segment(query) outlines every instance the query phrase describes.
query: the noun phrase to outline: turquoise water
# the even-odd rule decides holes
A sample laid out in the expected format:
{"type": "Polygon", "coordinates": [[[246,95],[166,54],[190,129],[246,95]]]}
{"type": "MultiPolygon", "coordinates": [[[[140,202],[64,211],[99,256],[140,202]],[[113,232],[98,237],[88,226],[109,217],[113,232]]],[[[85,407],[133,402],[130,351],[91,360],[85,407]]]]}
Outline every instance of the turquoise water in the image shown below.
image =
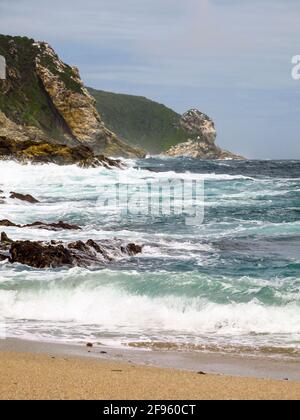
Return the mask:
{"type": "MultiPolygon", "coordinates": [[[[116,346],[127,345],[223,351],[267,352],[273,354],[298,355],[300,349],[300,161],[203,162],[189,159],[152,159],[137,162],[127,161],[127,170],[81,169],[76,167],[36,166],[23,166],[10,162],[0,162],[1,177],[0,188],[5,191],[17,191],[34,195],[42,202],[34,206],[11,200],[0,207],[1,217],[23,224],[41,220],[52,222],[61,220],[82,225],[84,230],[77,232],[57,232],[35,229],[6,228],[6,233],[14,239],[48,240],[59,239],[64,241],[117,238],[144,245],[143,254],[135,258],[124,258],[107,267],[78,268],[42,271],[5,262],[0,264],[0,317],[4,318],[8,336],[39,340],[82,342],[90,340],[116,346]],[[193,180],[204,185],[204,219],[202,224],[186,225],[186,213],[170,212],[149,214],[145,211],[147,196],[142,194],[141,214],[127,214],[123,200],[118,209],[111,201],[107,207],[103,202],[103,186],[107,185],[106,194],[113,197],[117,186],[126,185],[131,193],[149,182],[155,191],[156,185],[164,185],[170,181],[184,180],[187,185],[193,180]]],[[[172,210],[180,208],[181,202],[175,198],[172,210]]],[[[168,190],[164,190],[163,201],[167,198],[168,190]]]]}

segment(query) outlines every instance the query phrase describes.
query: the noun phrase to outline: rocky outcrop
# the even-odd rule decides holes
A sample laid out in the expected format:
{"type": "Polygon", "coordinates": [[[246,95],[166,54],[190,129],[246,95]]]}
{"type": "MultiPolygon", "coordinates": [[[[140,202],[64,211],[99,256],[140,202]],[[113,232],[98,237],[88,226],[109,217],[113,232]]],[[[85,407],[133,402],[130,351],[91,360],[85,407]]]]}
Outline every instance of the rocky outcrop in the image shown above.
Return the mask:
{"type": "Polygon", "coordinates": [[[105,142],[105,134],[110,135],[109,131],[105,133],[105,128],[94,106],[94,102],[85,88],[80,78],[78,69],[69,67],[61,61],[49,44],[45,43],[34,43],[39,51],[36,58],[35,63],[36,72],[52,102],[66,123],[71,133],[78,141],[93,145],[99,140],[100,148],[105,142]],[[62,76],[63,74],[68,76],[73,84],[73,89],[67,84],[62,76]]]}
{"type": "Polygon", "coordinates": [[[185,131],[191,139],[195,139],[209,144],[214,145],[216,139],[216,135],[217,135],[214,123],[207,115],[195,109],[193,109],[183,114],[180,120],[180,125],[185,131]]]}
{"type": "Polygon", "coordinates": [[[166,154],[173,157],[178,157],[182,156],[199,159],[232,159],[243,160],[243,157],[221,149],[215,143],[217,134],[214,123],[208,116],[195,109],[192,109],[186,113],[181,117],[180,124],[181,128],[186,132],[189,139],[187,141],[174,146],[167,151],[166,154]]]}
{"type": "Polygon", "coordinates": [[[5,57],[7,64],[7,80],[0,80],[0,136],[5,140],[12,140],[18,142],[29,141],[62,145],[66,145],[71,148],[82,145],[87,146],[95,153],[99,154],[130,157],[141,157],[145,155],[143,151],[122,141],[111,131],[107,129],[95,107],[95,101],[84,87],[77,68],[69,66],[61,61],[61,60],[49,44],[32,40],[24,37],[12,37],[0,35],[0,54],[5,57]]]}
{"type": "MultiPolygon", "coordinates": [[[[0,190],[0,195],[1,193],[0,200],[0,204],[6,204],[6,202],[7,198],[19,200],[25,202],[32,204],[36,204],[40,202],[30,194],[23,194],[15,192],[5,193],[3,192],[5,191],[0,190]]],[[[0,221],[0,225],[1,227],[1,222],[4,227],[4,222],[8,223],[12,223],[6,220],[2,220],[0,221]]],[[[13,224],[9,224],[6,226],[13,226],[13,224]]]]}
{"type": "Polygon", "coordinates": [[[78,226],[73,224],[69,224],[62,221],[60,221],[56,223],[48,223],[39,221],[29,224],[22,225],[16,224],[10,221],[11,220],[3,219],[5,220],[0,220],[0,226],[8,227],[27,228],[34,228],[50,230],[58,231],[61,230],[80,230],[82,229],[78,226]]]}
{"type": "Polygon", "coordinates": [[[1,159],[13,159],[22,163],[26,163],[29,162],[38,164],[41,163],[52,163],[60,165],[71,165],[75,164],[85,168],[102,166],[109,169],[116,168],[124,168],[120,160],[108,158],[103,155],[95,155],[93,151],[87,146],[83,145],[71,148],[65,145],[46,142],[38,142],[31,140],[18,141],[1,135],[1,127],[0,129],[0,155],[1,159]]]}
{"type": "Polygon", "coordinates": [[[96,152],[100,152],[112,155],[131,157],[140,157],[144,155],[142,151],[132,147],[119,140],[115,134],[107,129],[98,112],[95,106],[95,100],[84,86],[79,74],[79,70],[75,67],[71,68],[62,62],[48,43],[35,43],[39,50],[36,60],[36,71],[46,91],[55,107],[66,123],[73,137],[82,143],[88,145],[96,152]],[[67,74],[75,88],[71,89],[60,75],[67,74]],[[49,67],[49,63],[55,64],[49,67]]]}
{"type": "Polygon", "coordinates": [[[0,35],[0,54],[5,57],[7,65],[6,80],[0,80],[0,141],[5,142],[29,142],[38,144],[38,149],[33,147],[25,159],[44,162],[54,162],[64,164],[70,162],[70,152],[64,153],[64,146],[72,149],[84,146],[94,153],[83,166],[97,164],[94,155],[102,155],[116,157],[143,158],[147,153],[144,149],[153,154],[165,153],[170,156],[187,156],[204,159],[241,159],[242,157],[223,150],[215,145],[216,131],[212,120],[204,114],[194,109],[181,116],[169,108],[141,97],[114,94],[86,89],[80,77],[79,70],[64,63],[49,44],[24,37],[15,37],[0,35]],[[58,148],[54,150],[49,145],[54,145],[58,148]]]}
{"type": "Polygon", "coordinates": [[[13,192],[10,193],[10,198],[12,199],[16,199],[18,200],[27,202],[33,204],[39,203],[40,202],[31,195],[29,194],[24,194],[13,192]]]}
{"type": "Polygon", "coordinates": [[[117,259],[136,255],[142,252],[142,247],[135,244],[122,245],[119,241],[108,241],[96,242],[90,239],[86,242],[78,241],[73,243],[65,244],[61,242],[51,241],[51,243],[31,241],[13,241],[3,232],[1,236],[0,249],[0,261],[7,260],[12,264],[17,263],[40,269],[49,268],[76,267],[74,266],[87,267],[95,265],[104,265],[111,263],[117,259]]]}

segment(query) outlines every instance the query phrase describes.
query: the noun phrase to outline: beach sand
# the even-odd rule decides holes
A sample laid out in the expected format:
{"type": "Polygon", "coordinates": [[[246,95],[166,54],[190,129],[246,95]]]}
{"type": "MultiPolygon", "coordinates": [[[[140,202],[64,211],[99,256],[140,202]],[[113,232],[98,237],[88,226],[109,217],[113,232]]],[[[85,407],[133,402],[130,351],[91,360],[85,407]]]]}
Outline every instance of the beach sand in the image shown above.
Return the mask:
{"type": "Polygon", "coordinates": [[[223,399],[228,400],[253,399],[271,400],[280,399],[300,399],[300,382],[281,381],[213,375],[204,375],[196,373],[172,369],[141,366],[128,363],[119,363],[100,360],[29,353],[8,352],[2,351],[0,355],[0,399],[85,399],[110,400],[123,399],[128,400],[159,399],[193,399],[197,400],[208,399],[223,399]]]}

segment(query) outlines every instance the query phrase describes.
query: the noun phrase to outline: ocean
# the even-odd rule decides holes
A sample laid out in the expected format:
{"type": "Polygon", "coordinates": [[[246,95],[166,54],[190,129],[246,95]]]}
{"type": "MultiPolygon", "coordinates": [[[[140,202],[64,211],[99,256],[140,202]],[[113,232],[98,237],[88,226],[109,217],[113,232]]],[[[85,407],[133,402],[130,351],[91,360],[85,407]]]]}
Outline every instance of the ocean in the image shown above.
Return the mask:
{"type": "Polygon", "coordinates": [[[74,241],[91,239],[98,240],[115,238],[144,245],[143,253],[135,257],[118,259],[108,266],[38,270],[5,261],[0,263],[0,317],[3,321],[2,335],[31,340],[74,343],[94,342],[116,347],[126,346],[168,350],[202,351],[247,354],[264,354],[273,357],[297,357],[300,353],[300,161],[202,161],[185,158],[153,158],[138,161],[126,160],[124,170],[110,170],[102,168],[83,169],[76,166],[22,165],[12,162],[0,162],[0,189],[6,192],[14,191],[31,194],[41,202],[34,205],[11,199],[0,205],[0,219],[8,219],[18,224],[26,224],[38,221],[55,222],[60,220],[82,226],[82,231],[54,231],[29,228],[1,228],[13,239],[74,241]],[[203,195],[198,203],[203,212],[203,220],[186,223],[194,204],[192,198],[185,198],[188,206],[182,210],[182,203],[165,185],[171,182],[183,182],[191,192],[193,182],[203,187],[203,195]],[[151,185],[153,193],[160,203],[154,211],[149,204],[149,188],[145,191],[145,185],[151,185]],[[128,199],[113,200],[116,190],[120,195],[136,193],[128,211],[128,199]],[[104,201],[104,196],[112,199],[104,201]]]}

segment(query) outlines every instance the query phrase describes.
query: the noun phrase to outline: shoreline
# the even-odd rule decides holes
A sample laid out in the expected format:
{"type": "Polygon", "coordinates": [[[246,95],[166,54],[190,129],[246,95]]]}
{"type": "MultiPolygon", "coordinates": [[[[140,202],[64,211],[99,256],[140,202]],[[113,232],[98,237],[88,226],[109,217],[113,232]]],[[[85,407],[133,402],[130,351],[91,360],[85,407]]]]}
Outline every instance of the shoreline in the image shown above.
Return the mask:
{"type": "Polygon", "coordinates": [[[226,375],[236,377],[245,377],[258,379],[300,381],[300,358],[288,359],[283,359],[253,355],[254,356],[245,355],[204,352],[181,351],[175,350],[151,350],[143,348],[121,347],[118,348],[101,345],[94,345],[92,348],[85,345],[67,343],[35,341],[12,338],[0,339],[0,353],[7,352],[38,354],[89,359],[95,361],[107,362],[128,363],[140,366],[168,369],[175,369],[188,372],[202,372],[213,375],[226,375]]]}
{"type": "MultiPolygon", "coordinates": [[[[0,340],[0,399],[42,400],[46,399],[63,400],[73,399],[80,400],[207,400],[300,400],[300,381],[294,381],[251,378],[247,375],[237,376],[227,376],[201,370],[202,367],[208,367],[208,359],[212,365],[214,358],[215,364],[213,370],[220,370],[228,361],[217,360],[211,355],[197,355],[199,369],[193,370],[191,364],[184,371],[181,367],[184,357],[179,355],[151,352],[131,351],[98,347],[89,349],[81,346],[32,342],[12,339],[0,340]],[[172,367],[174,360],[178,360],[178,365],[172,367]]],[[[262,362],[256,360],[255,365],[259,368],[262,362]]],[[[272,361],[273,370],[274,375],[276,369],[272,361]]],[[[271,365],[267,362],[266,370],[271,365]]]]}

